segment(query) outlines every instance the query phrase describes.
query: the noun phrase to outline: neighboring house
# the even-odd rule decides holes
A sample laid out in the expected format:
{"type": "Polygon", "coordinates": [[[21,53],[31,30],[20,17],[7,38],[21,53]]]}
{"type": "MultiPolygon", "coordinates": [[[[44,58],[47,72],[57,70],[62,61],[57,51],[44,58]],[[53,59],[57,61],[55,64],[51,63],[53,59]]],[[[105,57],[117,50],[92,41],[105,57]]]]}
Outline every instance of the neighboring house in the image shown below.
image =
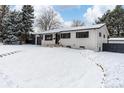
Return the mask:
{"type": "Polygon", "coordinates": [[[108,41],[108,43],[113,43],[120,44],[124,44],[124,38],[109,38],[108,41]]]}
{"type": "Polygon", "coordinates": [[[51,46],[60,45],[64,47],[79,48],[89,49],[97,51],[102,51],[102,47],[103,43],[107,43],[108,37],[108,32],[107,28],[105,24],[96,24],[98,25],[87,26],[75,27],[59,29],[47,31],[39,33],[35,33],[36,35],[34,36],[36,36],[35,40],[35,44],[40,44],[44,46],[51,46]]]}
{"type": "Polygon", "coordinates": [[[124,53],[124,38],[109,38],[108,41],[108,43],[103,44],[103,51],[116,52],[120,53],[124,53]]]}
{"type": "Polygon", "coordinates": [[[116,52],[120,53],[124,53],[124,38],[120,37],[115,37],[117,38],[110,38],[108,39],[108,43],[103,44],[103,51],[116,52]]]}

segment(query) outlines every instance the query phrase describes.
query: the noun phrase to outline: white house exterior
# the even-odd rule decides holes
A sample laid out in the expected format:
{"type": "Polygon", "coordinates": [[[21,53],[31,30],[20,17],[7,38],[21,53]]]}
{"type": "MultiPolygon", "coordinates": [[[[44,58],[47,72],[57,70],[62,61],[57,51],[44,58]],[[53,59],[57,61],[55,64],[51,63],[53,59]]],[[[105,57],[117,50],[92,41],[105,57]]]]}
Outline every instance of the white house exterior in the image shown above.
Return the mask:
{"type": "Polygon", "coordinates": [[[124,44],[124,38],[109,38],[108,41],[108,43],[112,43],[119,44],[124,44]]]}
{"type": "Polygon", "coordinates": [[[53,30],[42,32],[36,35],[36,42],[37,44],[37,39],[38,35],[42,35],[41,45],[44,46],[49,46],[60,45],[65,47],[78,48],[82,48],[89,49],[97,51],[102,51],[102,45],[103,43],[107,43],[108,35],[108,31],[105,24],[99,24],[90,26],[75,27],[63,29],[59,29],[53,30]]]}

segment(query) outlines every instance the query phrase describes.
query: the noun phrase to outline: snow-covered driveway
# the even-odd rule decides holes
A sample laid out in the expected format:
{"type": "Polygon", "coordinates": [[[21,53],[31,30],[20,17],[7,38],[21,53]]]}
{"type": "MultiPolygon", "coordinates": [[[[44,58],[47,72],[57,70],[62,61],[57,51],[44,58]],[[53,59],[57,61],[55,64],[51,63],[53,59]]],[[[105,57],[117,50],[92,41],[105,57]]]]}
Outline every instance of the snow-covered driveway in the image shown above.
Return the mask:
{"type": "Polygon", "coordinates": [[[123,75],[124,69],[124,54],[115,53],[99,52],[95,52],[87,50],[80,50],[65,48],[53,48],[29,45],[1,45],[0,48],[0,55],[3,54],[7,54],[11,52],[12,54],[1,57],[0,58],[0,87],[124,87],[124,73],[123,75]],[[15,51],[19,51],[20,52],[13,53],[15,51]]]}
{"type": "Polygon", "coordinates": [[[91,62],[81,55],[81,50],[70,49],[66,48],[52,48],[36,46],[27,45],[17,46],[7,46],[3,45],[1,46],[0,47],[0,54],[2,54],[14,51],[22,51],[17,53],[0,58],[0,87],[102,87],[102,80],[103,74],[102,76],[101,70],[97,65],[91,62]]]}

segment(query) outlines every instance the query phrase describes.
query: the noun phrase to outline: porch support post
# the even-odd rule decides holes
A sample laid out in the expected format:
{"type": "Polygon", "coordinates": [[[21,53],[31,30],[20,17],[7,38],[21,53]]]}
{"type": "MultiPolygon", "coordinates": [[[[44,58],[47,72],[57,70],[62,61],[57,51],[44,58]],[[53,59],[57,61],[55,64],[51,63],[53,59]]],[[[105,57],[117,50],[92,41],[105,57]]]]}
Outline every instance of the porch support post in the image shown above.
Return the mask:
{"type": "Polygon", "coordinates": [[[37,45],[37,35],[35,35],[35,45],[37,45]]]}

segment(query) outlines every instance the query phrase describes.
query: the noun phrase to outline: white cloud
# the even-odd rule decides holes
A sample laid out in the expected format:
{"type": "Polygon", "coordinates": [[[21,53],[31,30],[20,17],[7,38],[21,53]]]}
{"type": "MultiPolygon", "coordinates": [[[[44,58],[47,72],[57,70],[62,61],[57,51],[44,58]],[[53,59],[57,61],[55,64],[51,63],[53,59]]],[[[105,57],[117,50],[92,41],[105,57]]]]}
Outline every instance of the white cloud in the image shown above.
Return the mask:
{"type": "Polygon", "coordinates": [[[98,17],[102,17],[103,14],[108,10],[113,10],[115,7],[115,5],[107,5],[109,6],[101,5],[96,5],[92,6],[92,7],[87,9],[86,13],[83,15],[83,20],[84,18],[85,25],[90,25],[96,22],[94,21],[98,19],[98,17]]]}
{"type": "Polygon", "coordinates": [[[11,7],[11,10],[15,10],[20,11],[22,9],[22,5],[11,5],[10,9],[11,7]]]}
{"type": "Polygon", "coordinates": [[[16,5],[15,8],[16,6],[16,10],[21,10],[22,9],[22,5],[16,5]]]}
{"type": "Polygon", "coordinates": [[[70,27],[72,25],[72,21],[65,21],[64,24],[65,27],[70,27]]]}

